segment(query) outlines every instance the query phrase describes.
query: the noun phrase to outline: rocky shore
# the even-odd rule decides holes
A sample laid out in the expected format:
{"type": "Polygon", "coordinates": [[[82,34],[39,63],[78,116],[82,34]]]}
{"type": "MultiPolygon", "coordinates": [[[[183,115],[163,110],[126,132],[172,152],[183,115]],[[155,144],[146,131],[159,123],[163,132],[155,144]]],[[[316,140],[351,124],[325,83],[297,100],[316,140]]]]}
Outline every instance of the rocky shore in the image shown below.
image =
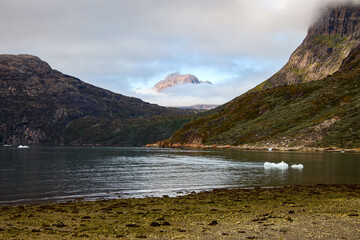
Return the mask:
{"type": "Polygon", "coordinates": [[[233,150],[254,151],[261,150],[282,151],[292,151],[315,152],[351,152],[360,153],[360,149],[356,148],[352,149],[347,149],[335,147],[307,147],[303,146],[289,147],[270,145],[265,146],[261,145],[242,145],[238,146],[224,145],[213,145],[191,144],[169,144],[162,142],[158,142],[153,144],[148,144],[144,147],[154,147],[177,148],[184,148],[207,149],[229,149],[233,150]]]}
{"type": "Polygon", "coordinates": [[[354,185],[327,185],[305,186],[290,186],[282,188],[228,189],[217,190],[173,198],[166,197],[158,198],[103,200],[87,202],[81,200],[64,203],[54,203],[17,206],[6,206],[0,208],[0,239],[138,239],[142,238],[153,239],[357,239],[360,235],[360,184],[354,185]]]}

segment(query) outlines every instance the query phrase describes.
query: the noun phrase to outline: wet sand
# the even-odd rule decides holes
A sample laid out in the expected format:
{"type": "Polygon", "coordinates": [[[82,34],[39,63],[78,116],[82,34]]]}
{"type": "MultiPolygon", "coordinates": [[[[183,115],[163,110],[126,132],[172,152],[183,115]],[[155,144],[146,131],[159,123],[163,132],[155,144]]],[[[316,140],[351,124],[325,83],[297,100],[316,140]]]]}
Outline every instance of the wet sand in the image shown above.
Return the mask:
{"type": "Polygon", "coordinates": [[[327,185],[305,186],[292,186],[281,188],[267,189],[261,188],[251,189],[217,190],[173,198],[166,197],[158,198],[103,200],[90,202],[82,201],[75,201],[64,203],[54,203],[0,207],[0,239],[138,239],[142,238],[153,239],[360,239],[360,184],[355,185],[327,185]]]}

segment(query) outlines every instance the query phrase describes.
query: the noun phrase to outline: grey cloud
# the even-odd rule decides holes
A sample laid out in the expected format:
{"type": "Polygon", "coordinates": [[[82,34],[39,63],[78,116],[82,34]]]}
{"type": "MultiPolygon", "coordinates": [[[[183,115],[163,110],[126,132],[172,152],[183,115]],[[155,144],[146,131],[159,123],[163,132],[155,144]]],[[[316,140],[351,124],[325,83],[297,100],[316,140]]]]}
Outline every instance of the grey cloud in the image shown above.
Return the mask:
{"type": "MultiPolygon", "coordinates": [[[[216,72],[218,77],[222,74],[234,76],[233,84],[239,85],[251,82],[255,85],[261,77],[265,79],[271,71],[275,72],[286,60],[305,36],[308,27],[315,18],[319,7],[329,3],[345,1],[319,0],[250,0],[185,0],[181,1],[173,0],[78,0],[74,1],[66,0],[0,0],[0,29],[2,33],[0,40],[0,53],[27,53],[39,56],[53,67],[67,74],[73,75],[95,85],[126,94],[133,94],[134,87],[154,85],[156,76],[164,76],[168,73],[181,70],[194,71],[199,68],[216,72]],[[260,77],[252,78],[246,74],[252,70],[233,63],[241,59],[247,59],[263,63],[260,71],[260,77]]],[[[242,92],[232,93],[234,98],[242,92]]]]}

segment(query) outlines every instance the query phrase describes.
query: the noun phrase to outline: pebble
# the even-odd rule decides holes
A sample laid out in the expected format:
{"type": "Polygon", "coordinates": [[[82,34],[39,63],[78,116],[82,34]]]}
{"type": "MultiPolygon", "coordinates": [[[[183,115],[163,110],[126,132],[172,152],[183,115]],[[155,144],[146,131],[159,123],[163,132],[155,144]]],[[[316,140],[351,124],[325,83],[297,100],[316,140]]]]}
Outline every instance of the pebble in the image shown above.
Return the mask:
{"type": "Polygon", "coordinates": [[[67,225],[61,222],[57,224],[53,224],[51,225],[57,227],[62,228],[67,226],[67,225]]]}
{"type": "Polygon", "coordinates": [[[270,226],[274,225],[274,223],[265,223],[264,226],[270,226]]]}
{"type": "Polygon", "coordinates": [[[139,225],[135,224],[127,224],[124,226],[129,227],[141,227],[139,225]]]}
{"type": "Polygon", "coordinates": [[[136,238],[147,238],[147,236],[143,235],[138,235],[140,236],[136,236],[136,238]]]}
{"type": "Polygon", "coordinates": [[[212,222],[207,225],[213,226],[218,224],[218,221],[217,220],[213,220],[212,222]]]}
{"type": "Polygon", "coordinates": [[[78,237],[82,237],[89,238],[89,235],[87,234],[81,234],[79,235],[78,236],[78,237]]]}
{"type": "Polygon", "coordinates": [[[160,226],[161,226],[161,224],[157,222],[151,222],[150,225],[151,226],[155,227],[160,226]]]}

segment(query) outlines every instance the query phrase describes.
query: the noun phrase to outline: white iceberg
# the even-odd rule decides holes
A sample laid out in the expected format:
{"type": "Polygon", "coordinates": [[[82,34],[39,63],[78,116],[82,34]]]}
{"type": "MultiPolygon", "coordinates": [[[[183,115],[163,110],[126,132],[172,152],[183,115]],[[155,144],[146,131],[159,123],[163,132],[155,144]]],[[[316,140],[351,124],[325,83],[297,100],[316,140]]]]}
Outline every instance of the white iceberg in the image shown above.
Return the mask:
{"type": "Polygon", "coordinates": [[[266,162],[264,164],[264,169],[272,169],[287,170],[288,168],[288,164],[282,161],[283,162],[278,163],[274,163],[266,162]]]}
{"type": "Polygon", "coordinates": [[[295,169],[301,170],[305,167],[301,164],[295,164],[290,166],[292,167],[290,168],[295,169]]]}
{"type": "Polygon", "coordinates": [[[26,149],[30,147],[29,146],[23,145],[19,145],[18,148],[22,149],[26,149]]]}

